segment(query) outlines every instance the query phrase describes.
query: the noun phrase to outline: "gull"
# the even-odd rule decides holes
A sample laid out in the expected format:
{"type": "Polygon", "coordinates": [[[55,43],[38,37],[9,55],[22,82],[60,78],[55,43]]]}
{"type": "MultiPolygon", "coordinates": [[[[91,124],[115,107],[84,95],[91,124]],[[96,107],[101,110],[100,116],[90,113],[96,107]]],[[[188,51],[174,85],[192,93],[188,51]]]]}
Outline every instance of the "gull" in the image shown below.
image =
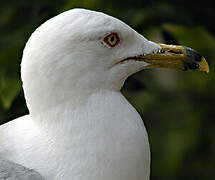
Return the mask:
{"type": "Polygon", "coordinates": [[[204,57],[188,47],[155,43],[148,40],[120,20],[102,13],[83,9],[72,9],[48,20],[33,32],[24,49],[21,66],[21,75],[26,102],[30,113],[0,126],[0,159],[0,166],[3,170],[0,174],[3,178],[3,172],[7,170],[8,179],[16,176],[21,170],[23,174],[34,171],[39,173],[45,180],[149,180],[150,174],[150,151],[147,132],[139,114],[125,98],[120,91],[127,77],[141,70],[151,68],[167,68],[181,70],[209,71],[208,65],[204,57]]]}

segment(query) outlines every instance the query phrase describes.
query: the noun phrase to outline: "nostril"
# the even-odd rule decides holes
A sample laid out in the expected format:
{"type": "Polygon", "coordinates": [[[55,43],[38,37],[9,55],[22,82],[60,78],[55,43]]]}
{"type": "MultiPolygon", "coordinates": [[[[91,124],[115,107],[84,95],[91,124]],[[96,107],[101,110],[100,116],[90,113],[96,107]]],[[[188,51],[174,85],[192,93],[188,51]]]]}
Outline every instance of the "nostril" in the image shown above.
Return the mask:
{"type": "Polygon", "coordinates": [[[180,51],[177,51],[169,50],[168,52],[175,54],[184,54],[180,51]]]}

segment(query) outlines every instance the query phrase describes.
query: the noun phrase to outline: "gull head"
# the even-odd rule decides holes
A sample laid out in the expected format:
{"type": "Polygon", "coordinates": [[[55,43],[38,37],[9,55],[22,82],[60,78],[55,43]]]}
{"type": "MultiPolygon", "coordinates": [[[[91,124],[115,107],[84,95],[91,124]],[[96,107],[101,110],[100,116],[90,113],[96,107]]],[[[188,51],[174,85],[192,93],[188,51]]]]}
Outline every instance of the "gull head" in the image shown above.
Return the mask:
{"type": "Polygon", "coordinates": [[[36,30],[29,39],[24,50],[21,66],[21,73],[24,91],[28,107],[31,112],[51,107],[75,97],[76,101],[73,99],[75,103],[80,103],[91,93],[102,90],[106,90],[119,91],[128,76],[143,69],[150,68],[168,68],[182,70],[191,70],[208,71],[208,65],[205,59],[195,51],[187,47],[161,44],[155,43],[148,40],[123,22],[115,18],[102,13],[83,9],[74,9],[65,12],[47,21],[38,28],[36,30]]]}

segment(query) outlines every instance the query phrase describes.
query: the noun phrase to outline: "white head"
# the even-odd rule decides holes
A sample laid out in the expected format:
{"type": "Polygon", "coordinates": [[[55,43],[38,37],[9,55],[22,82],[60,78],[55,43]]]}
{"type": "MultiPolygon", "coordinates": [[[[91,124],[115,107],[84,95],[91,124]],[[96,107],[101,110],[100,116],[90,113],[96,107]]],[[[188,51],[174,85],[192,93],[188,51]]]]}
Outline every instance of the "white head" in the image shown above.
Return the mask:
{"type": "Polygon", "coordinates": [[[160,52],[161,46],[148,40],[121,21],[117,19],[102,13],[81,9],[74,9],[65,12],[49,20],[39,27],[32,35],[26,45],[23,56],[21,67],[21,73],[23,82],[23,86],[28,107],[31,113],[35,111],[61,103],[74,97],[76,97],[77,102],[81,101],[81,97],[86,97],[93,92],[105,89],[108,90],[119,91],[127,77],[149,65],[146,61],[135,61],[135,57],[142,55],[153,54],[160,52]],[[121,62],[128,57],[129,60],[121,62]]]}

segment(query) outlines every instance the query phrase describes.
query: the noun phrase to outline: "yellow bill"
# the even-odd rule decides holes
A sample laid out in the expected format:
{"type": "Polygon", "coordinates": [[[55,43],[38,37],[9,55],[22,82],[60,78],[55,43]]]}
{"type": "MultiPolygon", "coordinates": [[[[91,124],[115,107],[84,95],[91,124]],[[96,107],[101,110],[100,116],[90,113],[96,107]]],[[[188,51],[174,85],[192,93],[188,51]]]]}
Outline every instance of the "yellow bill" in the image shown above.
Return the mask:
{"type": "Polygon", "coordinates": [[[209,67],[207,62],[204,57],[199,54],[199,53],[192,49],[184,46],[172,45],[158,44],[162,47],[161,48],[159,52],[150,54],[142,55],[139,58],[145,62],[149,63],[149,65],[145,67],[148,68],[167,68],[186,71],[191,70],[202,71],[209,72],[209,67]]]}

